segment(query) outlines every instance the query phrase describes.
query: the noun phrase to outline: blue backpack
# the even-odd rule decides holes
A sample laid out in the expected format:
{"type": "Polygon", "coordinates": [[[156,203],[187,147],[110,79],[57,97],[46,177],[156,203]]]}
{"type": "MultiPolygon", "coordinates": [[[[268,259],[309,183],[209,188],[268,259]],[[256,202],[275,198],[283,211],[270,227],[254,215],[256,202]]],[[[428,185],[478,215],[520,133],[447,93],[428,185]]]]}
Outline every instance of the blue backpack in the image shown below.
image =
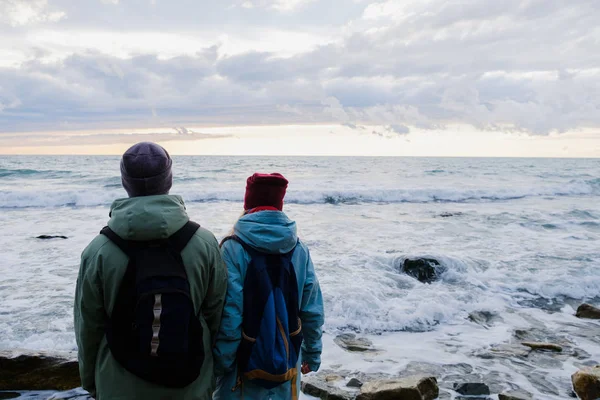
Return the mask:
{"type": "Polygon", "coordinates": [[[105,333],[111,354],[128,371],[145,380],[161,386],[180,388],[189,385],[199,376],[204,359],[203,338],[203,329],[192,301],[189,283],[181,255],[182,251],[198,229],[199,225],[190,221],[168,239],[145,241],[125,241],[106,226],[100,233],[107,237],[128,256],[129,262],[123,277],[111,315],[106,317],[105,333]]]}
{"type": "Polygon", "coordinates": [[[286,254],[271,254],[263,253],[253,248],[236,236],[231,236],[225,239],[232,239],[240,243],[251,258],[248,265],[243,290],[243,310],[242,339],[237,354],[238,376],[238,385],[244,378],[268,390],[291,380],[293,395],[295,399],[296,380],[299,373],[297,366],[303,337],[299,312],[297,279],[292,261],[292,256],[296,247],[286,254]]]}

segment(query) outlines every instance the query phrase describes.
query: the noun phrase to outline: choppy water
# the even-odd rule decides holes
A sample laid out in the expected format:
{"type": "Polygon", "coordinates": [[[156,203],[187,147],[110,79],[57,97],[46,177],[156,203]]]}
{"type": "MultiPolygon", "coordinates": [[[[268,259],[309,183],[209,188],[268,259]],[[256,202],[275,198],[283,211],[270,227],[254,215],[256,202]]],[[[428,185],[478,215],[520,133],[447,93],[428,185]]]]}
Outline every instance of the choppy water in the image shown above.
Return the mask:
{"type": "MultiPolygon", "coordinates": [[[[466,362],[483,371],[500,371],[540,398],[559,399],[568,395],[568,376],[583,362],[600,361],[600,339],[589,333],[600,328],[595,322],[576,320],[573,308],[582,301],[600,301],[600,160],[536,159],[352,158],[175,157],[173,191],[184,196],[191,217],[222,238],[241,212],[246,177],[255,171],[284,173],[290,180],[285,211],[298,222],[301,238],[310,246],[326,301],[325,367],[340,364],[356,369],[387,372],[400,371],[410,360],[440,363],[466,362]],[[521,372],[495,360],[483,360],[474,356],[478,351],[511,339],[513,330],[533,328],[563,336],[590,353],[586,359],[567,358],[554,367],[531,365],[532,370],[540,369],[557,391],[545,393],[521,372]],[[447,269],[441,281],[428,285],[398,273],[398,266],[403,257],[426,256],[438,258],[447,269]],[[334,335],[347,330],[368,335],[384,353],[365,355],[345,353],[332,343],[334,335]],[[496,312],[503,319],[487,329],[468,320],[468,313],[481,310],[496,312]]],[[[120,187],[118,157],[0,157],[0,300],[0,348],[20,347],[51,350],[74,350],[72,298],[81,251],[107,221],[110,201],[126,194],[120,187]],[[70,239],[44,241],[33,238],[41,234],[67,235],[70,239]]]]}

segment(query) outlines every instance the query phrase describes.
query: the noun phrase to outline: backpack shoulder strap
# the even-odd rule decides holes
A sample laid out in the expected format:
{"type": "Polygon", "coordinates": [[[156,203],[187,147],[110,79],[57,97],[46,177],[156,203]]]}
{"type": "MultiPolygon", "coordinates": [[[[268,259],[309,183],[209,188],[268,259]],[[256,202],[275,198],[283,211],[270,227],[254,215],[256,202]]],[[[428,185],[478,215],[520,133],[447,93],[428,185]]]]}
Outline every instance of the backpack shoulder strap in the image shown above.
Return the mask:
{"type": "Polygon", "coordinates": [[[228,241],[229,240],[233,240],[239,243],[250,256],[254,256],[256,254],[260,252],[258,251],[249,245],[241,239],[236,235],[231,235],[226,237],[221,241],[220,247],[221,246],[222,247],[224,243],[228,241]]]}
{"type": "Polygon", "coordinates": [[[99,233],[105,236],[118,247],[126,254],[129,255],[132,249],[128,241],[123,239],[119,236],[111,229],[106,225],[99,233]]]}
{"type": "Polygon", "coordinates": [[[199,228],[200,228],[200,225],[192,221],[188,221],[184,226],[168,238],[169,243],[172,248],[179,254],[183,250],[199,228]]]}

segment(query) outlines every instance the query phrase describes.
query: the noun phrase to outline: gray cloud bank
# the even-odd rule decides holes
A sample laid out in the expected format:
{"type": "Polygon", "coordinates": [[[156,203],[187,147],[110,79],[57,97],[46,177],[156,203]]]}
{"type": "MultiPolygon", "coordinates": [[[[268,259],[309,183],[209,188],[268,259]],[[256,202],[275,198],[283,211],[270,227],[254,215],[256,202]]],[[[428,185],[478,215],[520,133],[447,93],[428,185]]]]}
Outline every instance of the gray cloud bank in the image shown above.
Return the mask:
{"type": "MultiPolygon", "coordinates": [[[[513,130],[536,134],[544,134],[600,125],[600,2],[596,0],[517,0],[445,1],[441,0],[360,2],[364,8],[361,16],[341,26],[338,40],[290,57],[256,51],[230,56],[220,54],[218,43],[195,54],[164,59],[158,54],[143,54],[122,58],[90,50],[72,54],[60,60],[47,62],[42,48],[19,66],[0,67],[0,132],[100,127],[157,126],[198,123],[239,124],[286,123],[339,123],[356,128],[360,125],[381,125],[386,130],[375,134],[407,134],[412,126],[422,129],[442,129],[450,123],[469,124],[484,130],[513,130]]],[[[314,9],[327,0],[309,2],[314,9]]],[[[70,18],[61,16],[57,26],[70,18]]]]}

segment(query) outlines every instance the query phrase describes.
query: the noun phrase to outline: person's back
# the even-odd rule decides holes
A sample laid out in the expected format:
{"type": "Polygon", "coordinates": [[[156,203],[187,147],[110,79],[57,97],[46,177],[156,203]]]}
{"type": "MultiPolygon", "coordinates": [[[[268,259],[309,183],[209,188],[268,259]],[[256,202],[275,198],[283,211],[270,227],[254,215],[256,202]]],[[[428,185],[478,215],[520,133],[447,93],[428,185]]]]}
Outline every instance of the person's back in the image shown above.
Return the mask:
{"type": "MultiPolygon", "coordinates": [[[[213,399],[242,399],[246,400],[271,399],[293,399],[298,396],[300,379],[300,366],[302,362],[302,372],[317,371],[320,365],[322,325],[324,321],[323,302],[319,285],[307,247],[297,237],[296,224],[281,211],[287,182],[280,174],[266,175],[256,174],[249,178],[244,207],[246,212],[235,225],[232,240],[225,240],[222,244],[222,254],[228,270],[228,292],[221,325],[214,351],[218,385],[213,399]],[[248,355],[242,361],[244,351],[237,351],[262,340],[264,344],[270,338],[250,337],[245,330],[248,325],[248,317],[258,312],[263,318],[263,327],[269,325],[264,319],[270,317],[262,315],[263,309],[248,310],[247,292],[252,291],[251,296],[261,296],[256,287],[249,287],[248,273],[255,274],[256,258],[260,258],[259,267],[264,266],[264,258],[277,259],[271,255],[280,255],[282,259],[289,256],[297,286],[292,292],[298,296],[297,302],[293,301],[301,321],[301,328],[296,331],[293,319],[282,316],[282,325],[277,317],[276,335],[281,334],[288,356],[297,357],[293,348],[295,335],[303,336],[301,353],[297,363],[286,374],[275,376],[262,370],[252,370],[255,363],[247,361],[248,355]],[[279,378],[283,382],[274,382],[279,378]]],[[[275,307],[271,304],[265,306],[265,314],[272,313],[275,307]]],[[[276,272],[270,271],[271,277],[278,276],[276,272]]],[[[287,309],[294,313],[293,306],[287,309]]],[[[262,293],[263,298],[270,293],[262,293]]],[[[272,348],[277,349],[276,342],[272,348]]]]}
{"type": "Polygon", "coordinates": [[[115,399],[210,399],[214,386],[213,361],[211,350],[219,325],[226,288],[226,274],[215,237],[208,231],[190,223],[181,197],[168,194],[172,181],[170,157],[162,147],[149,143],[140,143],[124,153],[121,166],[123,184],[130,198],[116,200],[110,208],[109,232],[97,236],[83,252],[76,291],[74,314],[82,386],[99,400],[115,399]],[[124,291],[134,291],[133,298],[144,290],[152,294],[148,310],[134,309],[138,313],[147,313],[148,329],[130,323],[131,328],[144,331],[139,335],[143,352],[131,351],[123,339],[123,321],[117,320],[117,310],[121,319],[133,312],[123,302],[122,286],[129,282],[133,285],[124,291]],[[181,354],[182,363],[189,359],[199,369],[188,377],[176,377],[166,380],[155,371],[168,371],[168,367],[158,365],[168,356],[169,346],[193,350],[198,354],[181,354]],[[188,312],[195,318],[190,323],[189,332],[174,332],[167,324],[180,326],[176,314],[186,307],[186,299],[191,301],[188,312]],[[137,253],[128,251],[129,246],[135,248],[144,256],[128,279],[125,275],[132,269],[130,263],[137,253]],[[147,255],[147,245],[153,246],[153,252],[167,261],[157,262],[147,255]],[[183,237],[174,247],[181,252],[172,250],[168,238],[183,237]],[[164,275],[175,276],[171,281],[165,281],[164,275]],[[141,362],[134,357],[146,357],[147,362],[141,362]],[[159,270],[153,274],[143,268],[159,270]],[[109,237],[111,232],[117,235],[112,241],[109,237]],[[166,246],[163,252],[156,243],[166,246]],[[171,271],[160,271],[166,265],[171,271]],[[146,273],[146,284],[140,277],[146,273]],[[168,285],[179,285],[175,289],[168,285]]]}

